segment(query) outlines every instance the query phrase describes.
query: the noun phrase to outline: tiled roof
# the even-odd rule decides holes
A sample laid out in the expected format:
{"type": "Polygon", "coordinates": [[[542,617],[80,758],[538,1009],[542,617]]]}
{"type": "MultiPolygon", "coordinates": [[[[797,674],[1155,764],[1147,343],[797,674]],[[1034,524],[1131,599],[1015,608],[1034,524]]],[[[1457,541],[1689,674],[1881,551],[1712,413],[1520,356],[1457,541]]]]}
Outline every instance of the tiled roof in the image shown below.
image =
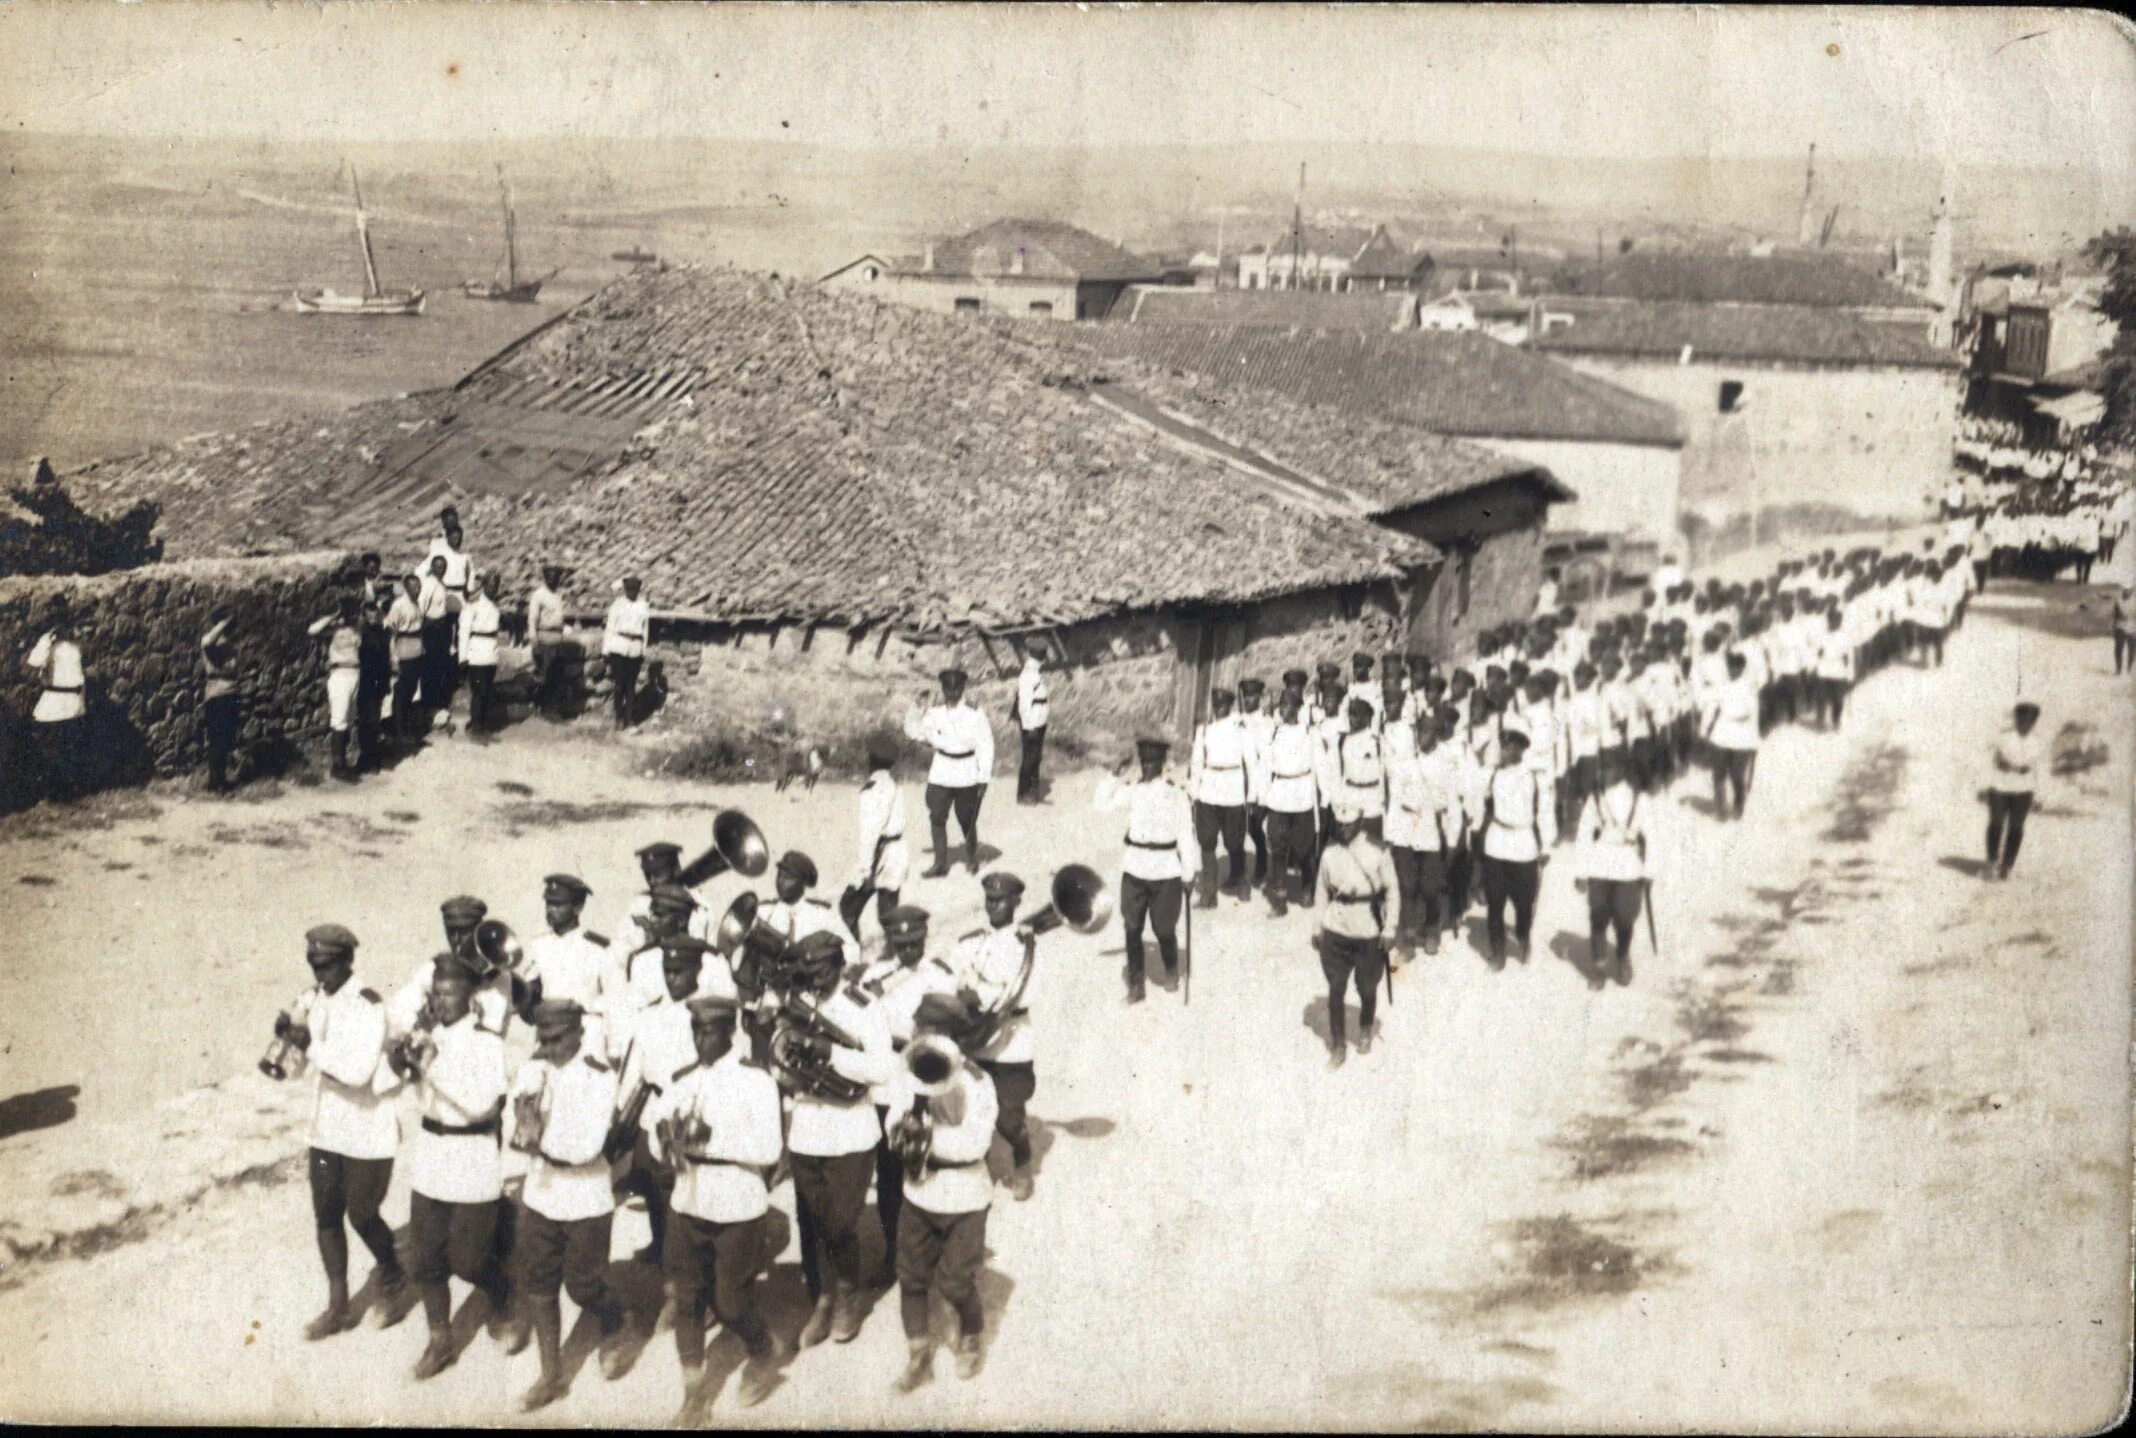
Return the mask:
{"type": "Polygon", "coordinates": [[[1113,305],[1107,321],[1374,332],[1387,332],[1410,323],[1411,296],[1396,292],[1335,292],[1281,289],[1241,289],[1207,290],[1178,287],[1135,286],[1113,305]]]}
{"type": "Polygon", "coordinates": [[[1352,276],[1363,279],[1382,278],[1407,278],[1423,263],[1422,259],[1397,243],[1382,229],[1354,256],[1350,271],[1352,276]]]}
{"type": "Polygon", "coordinates": [[[1546,357],[1469,332],[1410,332],[1382,335],[1315,333],[1136,323],[1079,327],[1070,338],[1102,352],[1379,419],[1394,420],[1442,434],[1483,438],[1537,438],[1680,446],[1685,438],[1674,408],[1585,375],[1546,357]]]}
{"type": "Polygon", "coordinates": [[[1294,237],[1293,227],[1286,226],[1268,242],[1265,248],[1271,255],[1288,256],[1296,245],[1304,254],[1350,259],[1359,254],[1378,232],[1375,226],[1306,224],[1294,237]]]}
{"type": "Polygon", "coordinates": [[[1960,360],[1951,352],[1928,343],[1919,324],[1880,323],[1837,310],[1807,306],[1743,305],[1576,300],[1552,295],[1541,303],[1545,326],[1528,341],[1541,351],[1677,358],[1689,346],[1693,359],[1736,360],[1818,365],[1956,368],[1960,360]],[[1569,314],[1571,324],[1556,320],[1569,314]]]}
{"type": "Polygon", "coordinates": [[[1924,308],[1929,303],[1876,274],[1837,259],[1804,255],[1747,256],[1704,253],[1657,253],[1635,252],[1595,265],[1568,268],[1558,276],[1558,286],[1567,293],[1586,296],[1661,301],[1812,306],[1824,308],[1924,308]]]}
{"type": "Polygon", "coordinates": [[[1060,343],[1070,326],[1011,328],[732,271],[685,268],[625,276],[476,370],[454,390],[385,401],[322,420],[270,424],[90,466],[69,481],[97,509],[152,495],[164,503],[162,533],[172,556],[378,546],[395,565],[413,558],[447,494],[459,504],[476,558],[519,593],[543,558],[573,567],[569,598],[588,611],[604,607],[611,577],[638,572],[658,609],[717,617],[883,621],[914,629],[1061,623],[1180,601],[1232,602],[1393,576],[1438,558],[1430,546],[1368,521],[1366,514],[1536,469],[1458,441],[1165,372],[1060,343]],[[1092,399],[1090,384],[1107,380],[1359,498],[1354,508],[1290,504],[1092,399]]]}
{"type": "Polygon", "coordinates": [[[1002,219],[960,236],[939,241],[933,246],[934,269],[923,272],[916,263],[909,266],[913,271],[951,276],[1001,276],[1011,273],[1013,256],[1023,254],[1023,275],[1036,278],[1091,281],[1156,280],[1162,276],[1159,265],[1075,226],[1050,220],[1002,219]]]}

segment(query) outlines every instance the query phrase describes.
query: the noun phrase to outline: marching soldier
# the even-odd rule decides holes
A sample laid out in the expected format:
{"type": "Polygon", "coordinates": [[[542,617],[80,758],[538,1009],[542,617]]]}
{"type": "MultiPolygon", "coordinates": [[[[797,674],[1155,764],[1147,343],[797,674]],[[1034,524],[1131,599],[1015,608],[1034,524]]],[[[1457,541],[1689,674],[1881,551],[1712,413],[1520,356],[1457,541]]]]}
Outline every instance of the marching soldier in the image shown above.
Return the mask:
{"type": "Polygon", "coordinates": [[[799,1336],[799,1347],[811,1347],[830,1337],[844,1344],[858,1335],[862,1317],[858,1297],[861,1278],[859,1223],[883,1129],[867,1093],[894,1078],[891,1034],[883,1013],[861,1002],[839,985],[848,954],[835,935],[820,931],[802,941],[796,963],[796,987],[839,1038],[826,1033],[810,1041],[829,1070],[860,1088],[850,1100],[817,1093],[805,1087],[793,1092],[787,1134],[805,1279],[817,1303],[799,1336]]]}
{"type": "Polygon", "coordinates": [[[969,678],[962,669],[948,668],[938,675],[943,702],[921,711],[926,695],[908,709],[903,727],[908,738],[930,745],[934,751],[925,792],[935,862],[921,877],[939,878],[949,871],[948,820],[953,809],[964,837],[964,856],[968,870],[975,875],[979,870],[977,823],[994,762],[994,735],[988,719],[963,701],[969,678]]]}
{"type": "Polygon", "coordinates": [[[1377,710],[1363,699],[1352,697],[1347,702],[1348,730],[1338,737],[1330,753],[1331,766],[1323,782],[1323,792],[1352,801],[1358,808],[1366,831],[1377,841],[1382,840],[1385,809],[1385,775],[1384,750],[1376,719],[1377,710]]]}
{"type": "Polygon", "coordinates": [[[1629,985],[1631,941],[1645,896],[1647,839],[1640,813],[1642,795],[1630,785],[1619,764],[1605,765],[1602,789],[1589,800],[1579,819],[1578,837],[1580,844],[1578,886],[1586,891],[1589,916],[1589,984],[1597,990],[1612,978],[1620,985],[1629,985]],[[1613,929],[1615,941],[1612,964],[1606,940],[1613,929]]]}
{"type": "Polygon", "coordinates": [[[656,939],[665,990],[657,1001],[637,1011],[629,1026],[630,1037],[621,1064],[617,1122],[611,1126],[606,1157],[626,1164],[617,1191],[639,1196],[646,1206],[650,1238],[644,1259],[658,1266],[663,1254],[674,1177],[673,1170],[653,1156],[650,1137],[653,1107],[671,1086],[676,1075],[695,1060],[687,1002],[697,996],[735,998],[732,983],[706,985],[704,973],[724,974],[725,963],[703,939],[677,932],[656,939]]]}
{"type": "Polygon", "coordinates": [[[1362,811],[1353,799],[1343,798],[1336,801],[1333,832],[1322,858],[1319,881],[1326,908],[1319,918],[1316,936],[1322,970],[1328,984],[1329,1069],[1341,1068],[1346,1058],[1346,998],[1353,974],[1359,998],[1358,1052],[1369,1053],[1376,1030],[1377,991],[1387,960],[1387,948],[1403,924],[1400,882],[1388,852],[1362,828],[1362,811]]]}
{"type": "Polygon", "coordinates": [[[544,878],[544,908],[547,931],[529,942],[524,976],[527,1007],[543,998],[564,999],[577,1003],[585,1014],[586,1044],[591,1051],[615,1061],[626,1042],[628,1012],[634,1005],[624,967],[605,940],[584,930],[579,920],[591,888],[573,874],[557,873],[544,878]]]}
{"type": "Polygon", "coordinates": [[[1446,906],[1447,877],[1446,854],[1450,841],[1460,833],[1460,799],[1453,760],[1435,719],[1427,715],[1389,727],[1390,736],[1400,729],[1406,744],[1397,749],[1390,737],[1389,774],[1389,806],[1384,830],[1401,888],[1401,927],[1388,932],[1413,955],[1420,938],[1425,954],[1437,955],[1446,906]]]}
{"type": "Polygon", "coordinates": [[[764,1174],[778,1163],[782,1150],[779,1091],[770,1075],[748,1064],[735,1039],[738,1010],[732,999],[699,997],[687,1001],[696,1060],[682,1070],[652,1113],[653,1153],[675,1169],[673,1229],[663,1261],[685,1391],[681,1421],[690,1422],[713,1395],[705,1391],[703,1302],[708,1289],[714,1316],[743,1343],[749,1355],[736,1394],[743,1407],[755,1406],[771,1393],[784,1349],[758,1315],[755,1289],[764,1260],[763,1218],[770,1207],[764,1174]]]}
{"type": "Polygon", "coordinates": [[[534,1332],[541,1368],[540,1378],[522,1399],[523,1411],[535,1411],[560,1398],[569,1387],[561,1362],[562,1322],[559,1293],[567,1289],[582,1311],[594,1315],[602,1336],[601,1365],[606,1378],[619,1378],[628,1365],[630,1349],[627,1312],[605,1280],[615,1206],[610,1169],[604,1153],[617,1096],[617,1074],[583,1046],[582,1011],[571,1002],[546,1000],[532,1011],[538,1047],[514,1079],[505,1118],[507,1142],[528,1158],[515,1241],[519,1291],[534,1332]]]}
{"type": "Polygon", "coordinates": [[[1583,658],[1573,669],[1573,693],[1565,704],[1564,726],[1570,763],[1560,812],[1568,819],[1576,818],[1588,798],[1599,786],[1600,759],[1605,718],[1601,699],[1596,684],[1597,670],[1583,658]]]}
{"type": "Polygon", "coordinates": [[[897,756],[894,741],[879,736],[869,739],[867,763],[869,772],[859,797],[858,838],[855,878],[841,896],[838,912],[855,939],[859,938],[861,917],[871,896],[876,900],[879,923],[887,930],[889,916],[896,908],[909,869],[910,851],[905,839],[906,805],[892,773],[897,756]]]}
{"type": "MultiPolygon", "coordinates": [[[[856,984],[856,998],[865,998],[881,1010],[894,1050],[902,1050],[913,1040],[918,1006],[928,994],[955,995],[958,978],[943,959],[926,954],[929,913],[918,906],[900,905],[885,926],[885,952],[866,967],[856,984]]],[[[902,1205],[903,1166],[883,1138],[876,1147],[876,1194],[878,1217],[886,1243],[881,1266],[869,1280],[869,1286],[886,1288],[893,1285],[898,1220],[902,1205]]],[[[879,1122],[886,1121],[888,1106],[895,1094],[895,1081],[875,1085],[870,1094],[879,1122]]]]}
{"type": "Polygon", "coordinates": [[[602,653],[612,684],[614,727],[621,730],[635,722],[637,685],[649,638],[650,610],[648,601],[641,597],[640,580],[635,576],[625,576],[620,582],[620,594],[612,601],[604,620],[602,653]]]}
{"type": "Polygon", "coordinates": [[[1715,816],[1741,819],[1761,739],[1759,689],[1747,675],[1747,663],[1741,651],[1731,650],[1727,655],[1728,681],[1714,697],[1712,709],[1703,732],[1714,748],[1716,761],[1713,775],[1715,816]],[[1734,793],[1731,808],[1724,788],[1734,793]]]}
{"type": "Polygon", "coordinates": [[[1333,800],[1344,789],[1336,772],[1337,757],[1343,739],[1351,730],[1339,675],[1332,677],[1323,676],[1319,693],[1319,716],[1314,723],[1316,786],[1318,795],[1317,832],[1318,839],[1307,881],[1308,892],[1317,892],[1318,844],[1324,844],[1332,827],[1331,808],[1333,800]]]}
{"type": "MultiPolygon", "coordinates": [[[[1037,941],[1034,935],[1014,923],[1025,885],[1019,877],[998,870],[981,879],[988,928],[960,939],[949,962],[958,977],[959,988],[977,1014],[994,1013],[1015,990],[1037,941]]],[[[1035,1041],[1027,1008],[1020,1005],[1004,1017],[992,1037],[971,1052],[993,1083],[999,1106],[998,1131],[1009,1147],[1011,1162],[1008,1186],[1016,1201],[1029,1200],[1033,1184],[1028,1168],[1032,1155],[1026,1108],[1035,1091],[1035,1041]]]]}
{"type": "Polygon", "coordinates": [[[1153,735],[1136,739],[1136,756],[1142,779],[1128,786],[1119,782],[1124,765],[1099,780],[1093,806],[1101,812],[1128,812],[1118,905],[1125,935],[1127,1004],[1140,1004],[1146,997],[1143,936],[1146,920],[1153,928],[1166,976],[1176,976],[1178,968],[1177,929],[1185,887],[1197,874],[1200,850],[1193,842],[1193,820],[1186,794],[1162,774],[1169,743],[1153,735]]]}
{"type": "Polygon", "coordinates": [[[1544,801],[1541,787],[1525,760],[1530,736],[1511,722],[1502,729],[1500,765],[1490,776],[1481,853],[1491,966],[1502,969],[1506,955],[1505,909],[1509,901],[1513,909],[1519,957],[1524,964],[1528,959],[1534,908],[1539,889],[1541,868],[1555,839],[1555,818],[1544,801]]]}
{"type": "MultiPolygon", "coordinates": [[[[892,1387],[906,1394],[932,1380],[934,1344],[931,1333],[930,1294],[938,1292],[956,1313],[955,1365],[959,1378],[974,1378],[980,1369],[983,1313],[976,1286],[986,1250],[986,1223],[993,1185],[985,1163],[996,1128],[998,1106],[993,1086],[985,1071],[960,1053],[956,1070],[937,1084],[922,1084],[907,1074],[898,1085],[886,1118],[886,1129],[907,1168],[896,1261],[901,1317],[908,1344],[908,1363],[892,1387]]],[[[960,1003],[932,995],[922,1000],[915,1017],[917,1036],[950,1040],[968,1017],[960,1003]]]]}
{"type": "Polygon", "coordinates": [[[354,982],[355,934],[336,923],[308,930],[306,960],[314,981],[293,1012],[278,1014],[274,1032],[306,1056],[317,1077],[308,1140],[308,1171],[318,1247],[330,1290],[326,1308],[305,1327],[306,1339],[317,1341],[354,1327],[347,1277],[348,1247],[344,1224],[354,1231],[374,1258],[379,1285],[381,1326],[391,1326],[407,1313],[407,1285],[389,1227],[378,1212],[389,1187],[399,1136],[397,1109],[392,1097],[399,1083],[386,1060],[387,1032],[384,1004],[377,992],[354,982]]]}
{"type": "MultiPolygon", "coordinates": [[[[626,1004],[639,1009],[657,1001],[666,988],[659,947],[666,939],[682,936],[704,939],[704,914],[691,891],[677,882],[665,881],[655,884],[648,898],[648,912],[641,918],[627,919],[620,948],[627,995],[626,1004]]],[[[738,983],[724,956],[716,956],[707,965],[699,986],[709,993],[708,983],[717,983],[721,989],[733,989],[738,983]]]]}
{"type": "Polygon", "coordinates": [[[1200,880],[1195,901],[1197,908],[1215,909],[1219,884],[1216,866],[1217,846],[1220,838],[1229,859],[1222,892],[1246,898],[1244,844],[1248,790],[1249,741],[1242,721],[1232,713],[1234,693],[1219,687],[1210,694],[1212,718],[1196,730],[1190,756],[1187,791],[1192,801],[1195,830],[1200,853],[1200,880]]]}
{"type": "Polygon", "coordinates": [[[1343,695],[1339,713],[1348,714],[1353,703],[1363,702],[1370,713],[1368,727],[1377,728],[1381,719],[1382,688],[1372,677],[1374,660],[1372,655],[1361,651],[1354,654],[1352,660],[1352,680],[1343,695]]]}
{"type": "MultiPolygon", "coordinates": [[[[440,909],[447,949],[461,957],[478,976],[478,987],[472,1001],[477,1024],[502,1038],[508,1031],[510,1016],[516,1007],[513,973],[492,965],[480,953],[475,941],[476,930],[488,913],[484,901],[464,894],[444,901],[440,909]]],[[[434,963],[424,961],[394,998],[387,1011],[393,1033],[405,1034],[414,1027],[427,1004],[435,972],[434,963]]]]}
{"type": "Polygon", "coordinates": [[[1247,883],[1242,889],[1260,889],[1267,879],[1269,854],[1266,830],[1267,811],[1264,792],[1260,782],[1266,766],[1261,762],[1275,726],[1275,717],[1261,709],[1266,685],[1258,677],[1241,678],[1238,686],[1240,723],[1246,734],[1249,758],[1247,769],[1248,788],[1246,830],[1253,857],[1247,883]]]}
{"type": "MultiPolygon", "coordinates": [[[[828,935],[837,942],[842,960],[857,958],[857,948],[849,932],[826,902],[809,893],[819,878],[812,858],[798,851],[788,851],[778,859],[774,875],[775,900],[758,907],[755,924],[767,933],[777,935],[792,950],[815,935],[828,935]]],[[[736,980],[744,1005],[744,1026],[752,1041],[754,1060],[761,1064],[768,1060],[768,1046],[784,997],[784,975],[766,971],[746,947],[737,962],[736,980]]]]}
{"type": "MultiPolygon", "coordinates": [[[[1256,789],[1264,806],[1271,853],[1267,892],[1272,914],[1283,918],[1290,902],[1312,905],[1311,884],[1320,804],[1316,739],[1302,714],[1303,686],[1293,687],[1288,674],[1279,702],[1279,713],[1265,744],[1257,752],[1256,789]]],[[[1301,681],[1303,672],[1292,671],[1301,681]]]]}
{"type": "Polygon", "coordinates": [[[455,1362],[449,1281],[455,1275],[488,1296],[490,1332],[501,1339],[510,1327],[509,1293],[497,1260],[496,1235],[503,1188],[498,1141],[507,1080],[503,1039],[477,1025],[471,1009],[478,975],[462,958],[448,952],[438,956],[425,1022],[407,1044],[393,1048],[390,1055],[402,1077],[416,1083],[421,1119],[409,1148],[410,1205],[408,1274],[420,1295],[429,1331],[428,1343],[413,1373],[418,1381],[434,1377],[455,1362]]]}

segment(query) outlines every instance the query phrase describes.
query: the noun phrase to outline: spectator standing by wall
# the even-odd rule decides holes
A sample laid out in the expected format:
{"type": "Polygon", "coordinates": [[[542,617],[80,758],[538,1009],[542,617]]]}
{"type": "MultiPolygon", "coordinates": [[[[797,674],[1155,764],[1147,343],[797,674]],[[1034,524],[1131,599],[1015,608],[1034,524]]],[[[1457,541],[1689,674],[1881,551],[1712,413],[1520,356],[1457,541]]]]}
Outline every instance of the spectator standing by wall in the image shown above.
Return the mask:
{"type": "Polygon", "coordinates": [[[48,628],[26,657],[26,667],[39,676],[43,687],[32,713],[33,745],[45,794],[56,799],[72,799],[86,790],[89,782],[84,655],[75,639],[74,619],[64,599],[55,596],[48,608],[48,628]]]}
{"type": "Polygon", "coordinates": [[[222,793],[234,787],[229,772],[241,725],[241,702],[238,690],[238,652],[228,636],[232,621],[226,608],[218,605],[210,614],[210,626],[201,639],[203,674],[202,732],[209,775],[207,785],[209,792],[222,793]]]}
{"type": "Polygon", "coordinates": [[[627,576],[620,581],[621,594],[611,603],[604,626],[603,651],[613,686],[614,724],[619,730],[631,724],[635,705],[638,676],[643,662],[649,631],[649,603],[640,596],[640,580],[635,576],[627,576]]]}
{"type": "Polygon", "coordinates": [[[538,712],[552,719],[566,717],[562,688],[566,613],[564,603],[558,591],[562,578],[562,569],[554,564],[544,564],[541,569],[541,579],[529,595],[527,607],[527,630],[532,652],[532,663],[536,684],[536,705],[538,712]]]}

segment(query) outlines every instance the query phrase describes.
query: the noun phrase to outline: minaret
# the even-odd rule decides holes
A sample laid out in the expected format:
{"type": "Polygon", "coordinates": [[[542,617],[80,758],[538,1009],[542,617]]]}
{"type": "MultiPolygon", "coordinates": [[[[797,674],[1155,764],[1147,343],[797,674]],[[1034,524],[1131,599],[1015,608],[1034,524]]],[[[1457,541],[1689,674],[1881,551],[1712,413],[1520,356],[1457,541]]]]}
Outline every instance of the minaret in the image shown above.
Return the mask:
{"type": "Polygon", "coordinates": [[[1956,163],[1946,161],[1936,217],[1930,243],[1927,280],[1929,298],[1949,311],[1956,299],[1953,277],[1953,249],[1952,218],[1957,180],[1956,163]]]}
{"type": "Polygon", "coordinates": [[[1809,146],[1805,175],[1805,181],[1798,219],[1798,245],[1807,248],[1818,243],[1820,220],[1817,212],[1815,188],[1815,142],[1809,146]]]}

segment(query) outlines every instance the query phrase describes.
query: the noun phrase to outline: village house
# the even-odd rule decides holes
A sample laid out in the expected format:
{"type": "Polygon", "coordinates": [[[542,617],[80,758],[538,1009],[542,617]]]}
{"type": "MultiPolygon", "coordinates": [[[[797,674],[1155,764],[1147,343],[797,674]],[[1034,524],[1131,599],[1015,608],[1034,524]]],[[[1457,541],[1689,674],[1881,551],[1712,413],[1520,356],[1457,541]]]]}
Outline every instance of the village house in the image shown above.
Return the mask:
{"type": "Polygon", "coordinates": [[[1069,320],[1102,319],[1124,288],[1131,283],[1163,281],[1164,267],[1075,226],[1051,220],[1003,219],[963,235],[929,243],[918,256],[866,253],[822,277],[821,284],[834,289],[853,290],[921,309],[952,313],[980,313],[1069,320]]]}
{"type": "Polygon", "coordinates": [[[1376,227],[1310,225],[1289,229],[1268,245],[1253,247],[1240,256],[1238,282],[1242,289],[1320,290],[1333,292],[1414,290],[1425,284],[1430,265],[1419,268],[1419,258],[1392,238],[1384,224],[1376,227]]]}
{"type": "Polygon", "coordinates": [[[1379,333],[1415,329],[1419,296],[1407,292],[1190,288],[1186,287],[1135,285],[1126,289],[1107,317],[1108,323],[1219,325],[1229,327],[1379,333]]]}
{"type": "Polygon", "coordinates": [[[995,714],[1027,647],[1054,657],[1057,723],[1097,733],[1193,722],[1211,685],[1368,648],[1463,653],[1481,628],[1532,608],[1549,505],[1569,495],[1540,465],[1415,428],[1255,394],[1062,345],[1073,329],[966,321],[734,270],[683,268],[625,277],[499,354],[452,389],[381,402],[321,420],[269,424],[88,467],[67,481],[100,509],[154,493],[172,557],[376,546],[402,564],[419,552],[441,502],[459,505],[478,565],[497,574],[515,605],[544,560],[568,567],[566,602],[584,620],[600,615],[615,577],[638,574],[655,608],[655,650],[712,693],[795,685],[843,723],[889,723],[932,669],[954,658],[974,674],[978,702],[995,714]]]}
{"type": "Polygon", "coordinates": [[[2027,448],[2059,445],[2097,421],[2106,408],[2097,381],[2097,362],[2114,344],[2119,327],[2098,309],[2103,281],[2041,274],[2035,266],[2011,266],[1969,278],[1962,295],[1959,332],[1965,368],[1965,413],[2017,425],[2027,448]]]}

